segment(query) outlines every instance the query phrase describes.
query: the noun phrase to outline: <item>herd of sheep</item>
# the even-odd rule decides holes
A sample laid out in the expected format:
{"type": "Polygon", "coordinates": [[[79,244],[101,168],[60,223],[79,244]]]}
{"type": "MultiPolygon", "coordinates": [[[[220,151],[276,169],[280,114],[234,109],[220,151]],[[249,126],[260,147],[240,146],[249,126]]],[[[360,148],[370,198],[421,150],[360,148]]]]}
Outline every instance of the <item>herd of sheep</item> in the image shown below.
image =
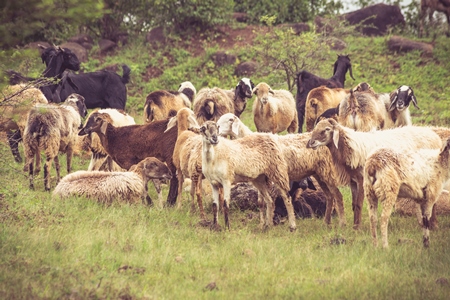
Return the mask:
{"type": "MultiPolygon", "coordinates": [[[[274,226],[274,195],[281,197],[286,208],[290,231],[296,229],[296,218],[290,194],[291,184],[312,176],[326,198],[325,222],[330,225],[333,208],[337,211],[340,226],[346,225],[343,199],[339,187],[350,186],[355,230],[361,226],[363,200],[367,198],[371,232],[374,244],[377,245],[377,213],[378,201],[382,203],[381,228],[383,247],[388,247],[387,229],[390,216],[398,197],[412,198],[416,203],[416,212],[423,229],[423,245],[429,247],[429,229],[436,225],[433,207],[450,177],[450,129],[442,127],[413,126],[409,110],[411,102],[418,109],[417,100],[411,87],[401,86],[390,93],[376,93],[365,81],[350,89],[344,89],[345,74],[352,66],[348,56],[338,56],[332,78],[324,79],[305,71],[297,75],[297,96],[286,90],[275,90],[263,81],[256,85],[248,78],[242,78],[233,89],[203,87],[198,91],[191,82],[182,82],[178,91],[158,90],[145,97],[144,124],[136,124],[133,117],[120,108],[108,107],[94,109],[86,118],[88,106],[82,93],[71,93],[62,104],[49,103],[42,90],[27,82],[10,86],[3,92],[9,104],[1,107],[0,130],[5,131],[16,161],[21,161],[17,143],[22,140],[26,159],[24,168],[29,174],[30,188],[35,189],[34,177],[40,170],[41,151],[45,153],[44,186],[47,191],[51,190],[50,170],[54,160],[58,183],[51,194],[57,198],[82,196],[106,203],[116,201],[153,203],[147,191],[148,182],[152,180],[158,193],[158,205],[164,207],[161,191],[161,180],[170,180],[167,204],[181,206],[183,185],[190,178],[190,200],[196,200],[202,221],[208,220],[203,207],[204,181],[210,185],[213,201],[213,226],[218,227],[219,210],[223,211],[226,227],[230,228],[229,213],[232,187],[237,183],[249,182],[258,190],[258,201],[261,228],[274,226]],[[88,170],[70,173],[73,152],[81,139],[92,155],[88,170]],[[254,95],[252,113],[257,132],[250,130],[239,118],[254,95]],[[60,180],[59,153],[66,153],[68,175],[60,180]],[[307,132],[300,133],[305,119],[307,132]]],[[[67,84],[71,76],[61,75],[60,83],[67,84]]],[[[61,89],[56,86],[54,93],[61,89]]]]}

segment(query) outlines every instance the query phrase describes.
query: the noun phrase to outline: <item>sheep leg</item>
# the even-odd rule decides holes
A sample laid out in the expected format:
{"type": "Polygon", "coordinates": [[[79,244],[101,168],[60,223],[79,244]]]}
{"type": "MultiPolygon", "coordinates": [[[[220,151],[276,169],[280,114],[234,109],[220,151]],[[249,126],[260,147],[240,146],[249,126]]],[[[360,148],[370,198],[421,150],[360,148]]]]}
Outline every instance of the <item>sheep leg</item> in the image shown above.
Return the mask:
{"type": "Polygon", "coordinates": [[[362,219],[362,210],[364,198],[363,179],[360,173],[355,177],[357,178],[352,178],[350,184],[352,195],[352,206],[354,214],[354,221],[353,228],[357,230],[360,226],[362,219]]]}
{"type": "MultiPolygon", "coordinates": [[[[169,190],[169,191],[167,199],[167,203],[171,206],[174,206],[176,202],[177,198],[178,190],[178,178],[175,176],[174,175],[170,181],[169,190]]],[[[176,174],[176,169],[172,164],[168,163],[168,166],[172,173],[172,174],[176,174]]]]}
{"type": "MultiPolygon", "coordinates": [[[[205,217],[204,209],[202,201],[202,181],[201,176],[198,176],[196,181],[195,184],[195,189],[197,200],[197,202],[202,220],[206,220],[206,215],[205,217]]],[[[194,184],[194,181],[191,183],[194,184]]],[[[195,199],[193,198],[192,198],[193,200],[195,199]]]]}
{"type": "Polygon", "coordinates": [[[54,160],[50,157],[52,156],[47,156],[46,159],[46,161],[44,165],[44,183],[45,189],[46,191],[50,191],[50,175],[51,165],[53,161],[54,160]]]}
{"type": "MultiPolygon", "coordinates": [[[[184,181],[184,177],[181,171],[182,170],[177,169],[176,175],[178,179],[178,185],[177,204],[177,209],[180,209],[182,205],[182,194],[184,181]]],[[[162,209],[162,203],[161,201],[160,206],[162,209]]],[[[191,187],[192,185],[192,180],[191,182],[191,187]]],[[[191,189],[192,191],[192,188],[191,189]]],[[[158,198],[159,200],[159,197],[158,198]]],[[[162,202],[162,199],[161,200],[162,202]]]]}
{"type": "Polygon", "coordinates": [[[225,181],[219,189],[219,206],[221,201],[223,202],[223,210],[225,222],[225,225],[230,231],[229,214],[230,199],[231,187],[231,182],[227,181],[225,181]]]}
{"type": "Polygon", "coordinates": [[[429,219],[430,230],[435,230],[439,228],[436,212],[436,207],[434,204],[433,207],[430,220],[429,219]]]}
{"type": "Polygon", "coordinates": [[[339,225],[342,227],[346,226],[346,222],[344,210],[344,206],[343,197],[341,193],[337,187],[333,183],[329,182],[325,182],[320,179],[315,177],[321,188],[325,194],[327,202],[326,203],[326,208],[324,221],[327,225],[331,225],[331,216],[333,208],[333,204],[336,203],[336,209],[338,214],[339,220],[339,225]],[[334,203],[332,202],[334,198],[334,203]]]}
{"type": "Polygon", "coordinates": [[[306,97],[305,98],[298,101],[297,102],[297,106],[298,124],[298,133],[302,133],[302,129],[304,120],[305,113],[306,97]]]}
{"type": "MultiPolygon", "coordinates": [[[[72,147],[68,147],[66,154],[66,160],[67,164],[66,167],[67,173],[68,175],[71,171],[71,166],[73,155],[73,149],[72,147]]],[[[58,181],[57,181],[58,183],[60,178],[58,176],[58,181]]]]}
{"type": "Polygon", "coordinates": [[[383,248],[388,248],[388,225],[391,214],[393,210],[394,205],[397,199],[398,192],[396,193],[391,193],[387,195],[384,196],[384,199],[380,198],[381,202],[383,205],[380,224],[382,238],[382,242],[383,248]]]}
{"type": "Polygon", "coordinates": [[[378,204],[378,200],[376,195],[374,195],[373,191],[368,188],[366,193],[366,197],[368,201],[368,211],[370,223],[370,227],[373,243],[373,244],[376,248],[378,246],[377,233],[377,221],[378,223],[377,216],[378,204]]]}
{"type": "Polygon", "coordinates": [[[260,225],[259,225],[261,230],[264,229],[265,223],[265,217],[264,212],[266,208],[265,202],[263,200],[261,192],[258,189],[258,197],[257,204],[258,202],[260,220],[260,225]]]}
{"type": "MultiPolygon", "coordinates": [[[[293,206],[290,195],[286,192],[279,188],[280,194],[283,200],[288,214],[288,218],[290,230],[292,232],[296,230],[296,224],[295,215],[294,211],[293,206]]],[[[273,212],[274,210],[272,208],[271,216],[273,221],[273,212]]]]}
{"type": "Polygon", "coordinates": [[[274,211],[274,207],[272,197],[271,197],[267,188],[267,184],[264,178],[263,182],[256,181],[254,182],[253,183],[258,190],[259,191],[258,196],[261,196],[262,200],[258,200],[258,202],[263,201],[264,203],[264,207],[261,206],[259,207],[265,208],[265,216],[262,216],[263,210],[260,210],[260,220],[264,220],[262,224],[263,224],[263,228],[271,227],[274,225],[273,221],[274,211]]]}
{"type": "Polygon", "coordinates": [[[217,186],[216,185],[212,185],[212,189],[213,203],[212,207],[213,209],[213,228],[215,229],[219,229],[220,227],[218,223],[218,213],[219,195],[219,191],[217,186]]]}
{"type": "MultiPolygon", "coordinates": [[[[56,179],[57,184],[60,180],[60,165],[58,156],[57,155],[54,159],[56,174],[57,174],[56,179]]],[[[68,168],[69,170],[69,167],[68,168]]],[[[50,186],[49,187],[50,189],[50,186]]]]}
{"type": "Polygon", "coordinates": [[[40,173],[41,165],[41,156],[40,151],[37,151],[35,154],[35,163],[34,174],[37,175],[40,173]]]}
{"type": "Polygon", "coordinates": [[[21,163],[22,161],[18,146],[19,143],[22,139],[19,129],[13,132],[12,130],[8,130],[6,133],[8,142],[13,155],[15,160],[17,163],[21,163]]]}
{"type": "Polygon", "coordinates": [[[34,161],[34,155],[28,156],[27,154],[27,161],[26,165],[28,165],[29,179],[29,188],[33,190],[34,190],[34,174],[33,169],[34,161]]]}
{"type": "Polygon", "coordinates": [[[159,207],[162,208],[163,206],[162,188],[161,187],[161,180],[157,179],[152,179],[153,184],[158,195],[158,199],[159,207]]]}

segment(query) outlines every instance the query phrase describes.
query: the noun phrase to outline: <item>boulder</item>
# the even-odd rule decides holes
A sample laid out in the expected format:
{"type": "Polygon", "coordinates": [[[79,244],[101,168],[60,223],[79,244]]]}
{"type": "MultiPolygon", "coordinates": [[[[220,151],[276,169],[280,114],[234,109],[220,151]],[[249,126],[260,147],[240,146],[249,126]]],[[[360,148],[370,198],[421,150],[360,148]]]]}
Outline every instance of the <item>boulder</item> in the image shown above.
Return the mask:
{"type": "Polygon", "coordinates": [[[252,61],[247,61],[249,62],[243,62],[237,65],[235,69],[235,75],[239,77],[249,77],[255,73],[258,67],[258,65],[257,63],[252,61]]]}
{"type": "Polygon", "coordinates": [[[62,44],[61,43],[60,47],[69,49],[73,52],[75,53],[75,54],[78,58],[80,62],[87,62],[88,60],[88,52],[86,48],[79,44],[74,42],[67,42],[62,44]]]}

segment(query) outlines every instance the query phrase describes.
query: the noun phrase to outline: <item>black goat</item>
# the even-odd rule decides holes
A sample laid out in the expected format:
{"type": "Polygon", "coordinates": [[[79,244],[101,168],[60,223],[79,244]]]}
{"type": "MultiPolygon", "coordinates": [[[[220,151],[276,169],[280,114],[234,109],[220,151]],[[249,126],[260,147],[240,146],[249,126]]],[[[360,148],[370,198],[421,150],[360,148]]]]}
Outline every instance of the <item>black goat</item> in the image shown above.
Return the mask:
{"type": "MultiPolygon", "coordinates": [[[[99,71],[81,74],[77,74],[65,72],[67,70],[79,71],[80,67],[80,62],[74,53],[69,48],[54,47],[46,47],[40,46],[43,50],[41,57],[43,62],[47,66],[41,76],[58,80],[58,82],[40,86],[40,88],[50,102],[60,103],[62,99],[66,99],[70,94],[75,93],[82,95],[85,99],[86,108],[108,108],[125,109],[127,97],[127,90],[125,84],[129,82],[131,69],[126,65],[122,65],[123,73],[122,77],[114,72],[108,71],[99,71]]],[[[17,80],[17,78],[27,81],[30,78],[22,76],[18,73],[13,71],[8,71],[11,79],[17,80]]]]}
{"type": "Polygon", "coordinates": [[[298,132],[301,133],[304,120],[305,112],[305,106],[308,93],[313,89],[323,85],[329,88],[343,88],[347,71],[349,71],[352,79],[354,80],[352,73],[352,68],[349,56],[347,55],[338,55],[337,61],[334,64],[334,69],[332,78],[326,79],[322,78],[304,70],[297,74],[296,82],[297,88],[296,101],[298,116],[298,132]]]}
{"type": "Polygon", "coordinates": [[[337,107],[331,108],[330,108],[325,111],[319,116],[317,118],[315,121],[314,126],[320,121],[323,119],[332,118],[337,119],[337,117],[339,114],[339,109],[340,105],[338,103],[337,107]]]}

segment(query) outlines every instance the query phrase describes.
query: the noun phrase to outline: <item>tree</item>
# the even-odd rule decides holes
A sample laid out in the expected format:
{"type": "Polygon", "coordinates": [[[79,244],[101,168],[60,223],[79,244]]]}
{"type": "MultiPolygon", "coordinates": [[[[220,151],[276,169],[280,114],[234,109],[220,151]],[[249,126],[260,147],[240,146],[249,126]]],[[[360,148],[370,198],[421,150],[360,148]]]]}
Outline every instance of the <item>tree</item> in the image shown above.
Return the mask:
{"type": "Polygon", "coordinates": [[[24,44],[31,41],[39,39],[45,39],[50,41],[56,37],[76,31],[77,27],[89,21],[100,17],[103,13],[103,1],[91,0],[8,0],[0,2],[0,18],[2,21],[0,25],[0,34],[2,37],[1,47],[9,47],[20,44],[24,44]]]}

